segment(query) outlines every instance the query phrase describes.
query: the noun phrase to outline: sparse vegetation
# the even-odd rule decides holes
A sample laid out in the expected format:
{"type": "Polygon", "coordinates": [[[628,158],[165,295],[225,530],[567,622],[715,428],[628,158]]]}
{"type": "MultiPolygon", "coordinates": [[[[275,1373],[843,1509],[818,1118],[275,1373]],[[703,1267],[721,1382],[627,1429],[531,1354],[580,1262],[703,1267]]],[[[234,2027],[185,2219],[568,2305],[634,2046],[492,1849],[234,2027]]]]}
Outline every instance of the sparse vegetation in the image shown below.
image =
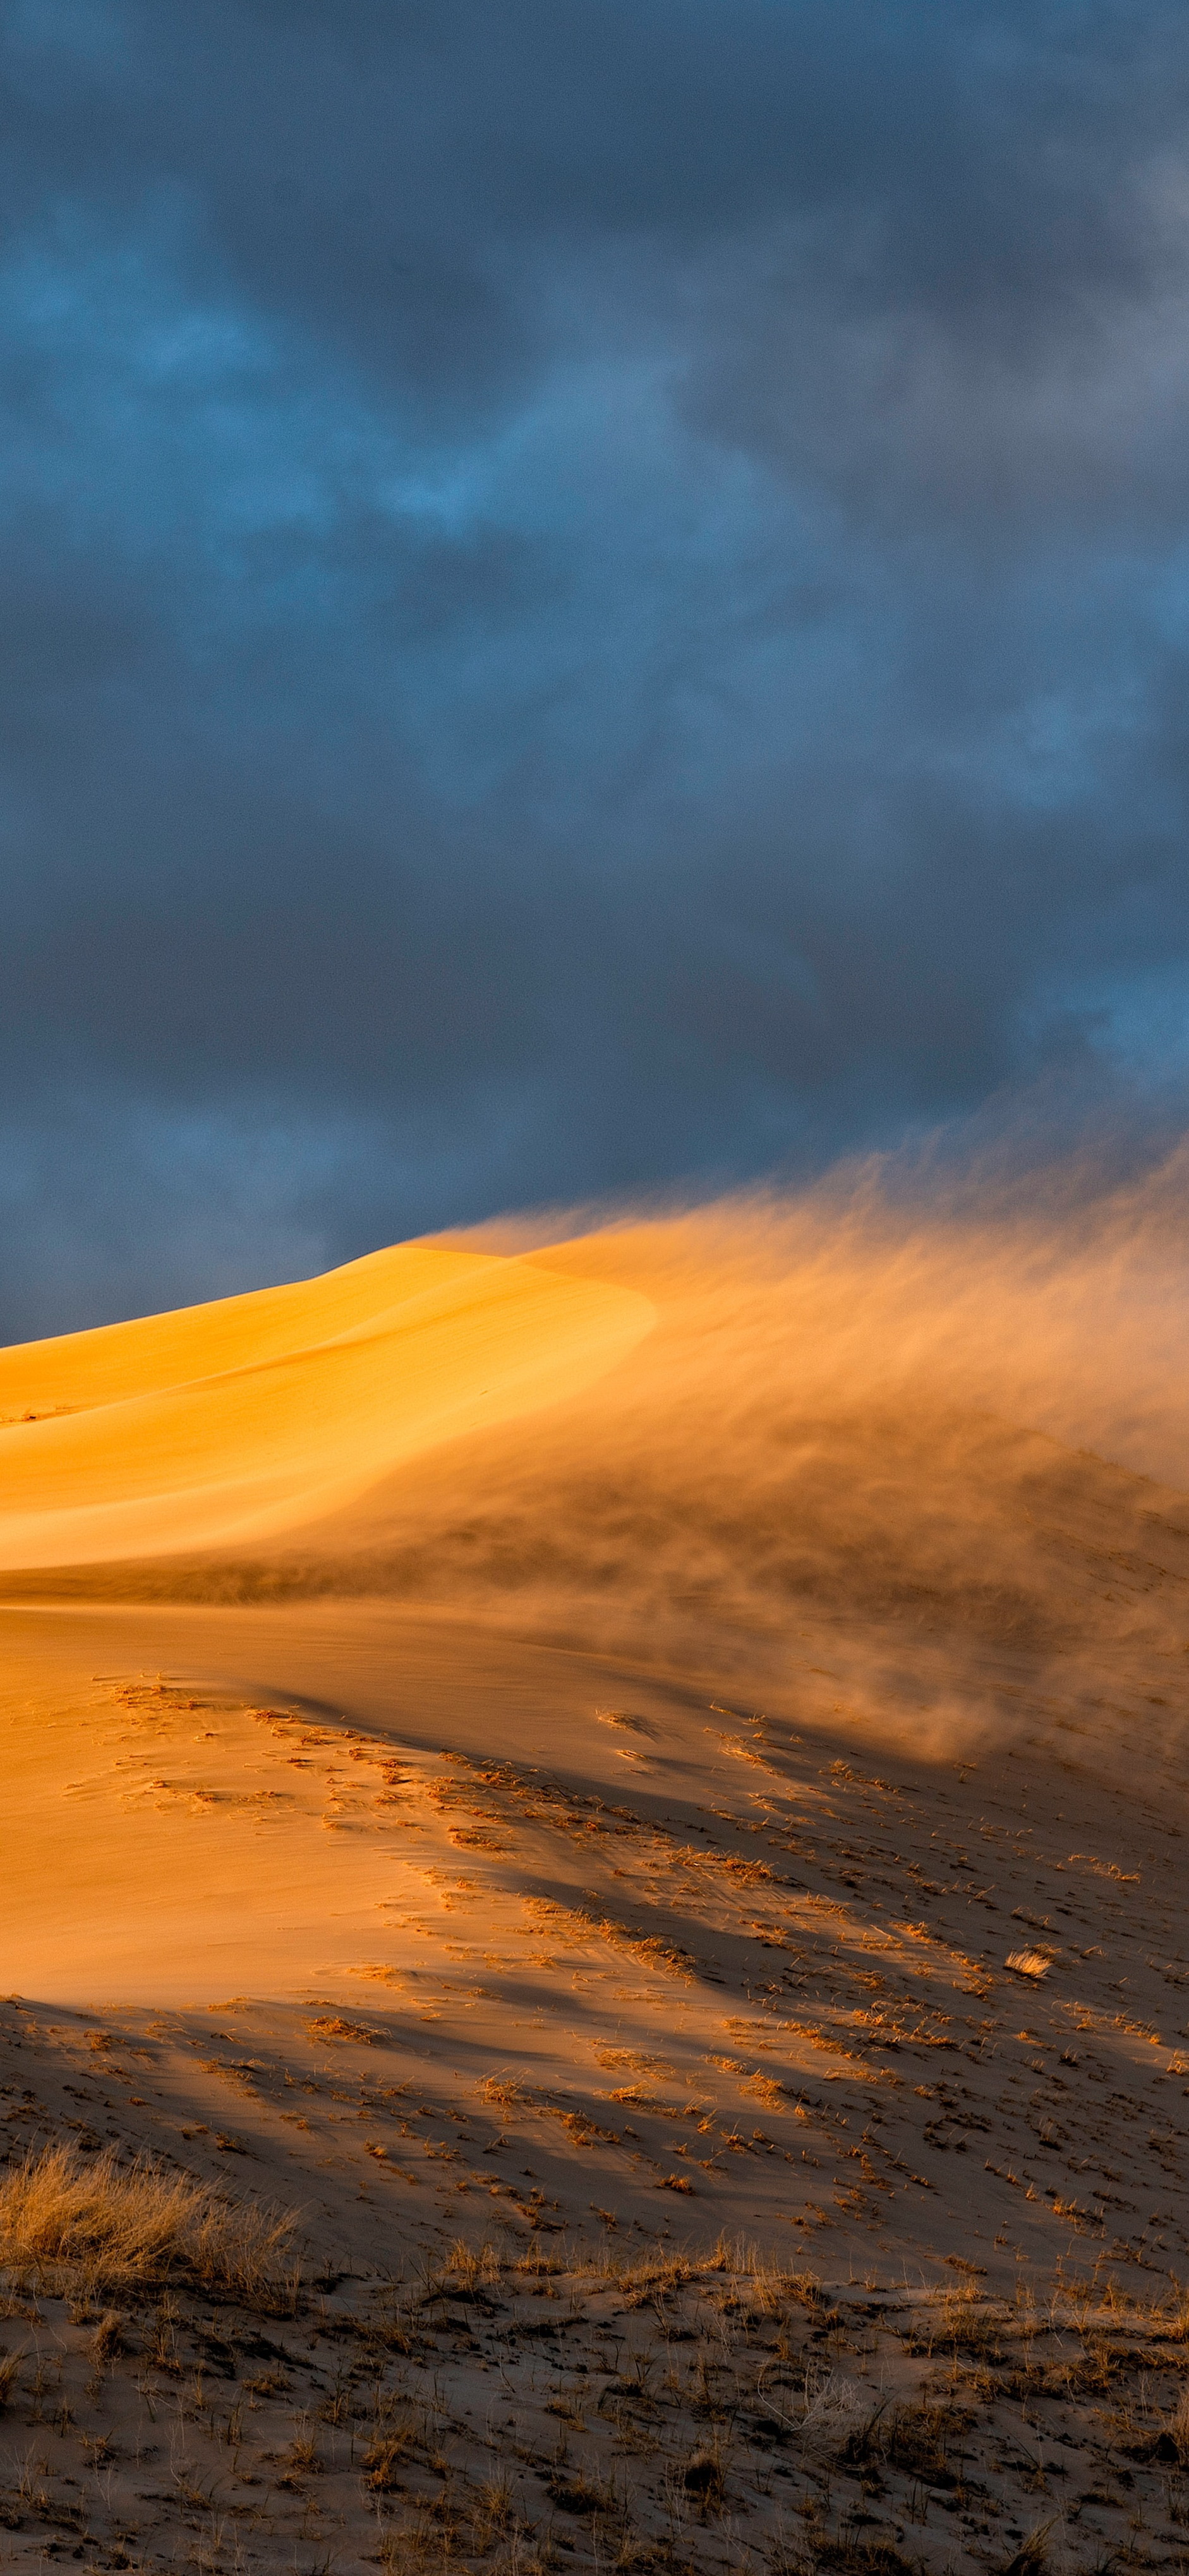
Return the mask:
{"type": "Polygon", "coordinates": [[[727,2576],[742,2526],[755,2576],[939,2576],[958,2563],[1027,2576],[1064,2564],[1051,2545],[1063,2476],[1079,2462],[1087,2512],[1123,2517],[1159,2500],[1170,2545],[1144,2563],[1172,2567],[1189,2521],[1185,2302],[1179,2289],[1147,2305],[1107,2275],[1012,2301],[986,2293],[968,2263],[933,2290],[833,2285],[726,2235],[703,2253],[664,2246],[505,2245],[462,2237],[382,2290],[349,2283],[290,2311],[281,2345],[259,2331],[258,2285],[291,2241],[280,2223],[167,2171],[58,2148],[30,2157],[0,2184],[0,2223],[9,2275],[36,2285],[0,2376],[20,2477],[0,2498],[13,2529],[93,2527],[24,2441],[72,2440],[91,2496],[129,2481],[128,2408],[139,2407],[137,2444],[171,2442],[171,2516],[195,2532],[212,2516],[213,2478],[268,2479],[269,2515],[201,2562],[221,2576],[236,2566],[268,2576],[282,2548],[318,2524],[396,2576],[547,2576],[561,2564],[634,2576],[727,2576]]]}
{"type": "Polygon", "coordinates": [[[1048,1975],[1052,1964],[1050,1956],[1035,1949],[1021,1949],[1007,1955],[1005,1965],[1012,1973],[1039,1981],[1048,1975]]]}
{"type": "Polygon", "coordinates": [[[97,2286],[140,2286],[179,2274],[212,2290],[272,2302],[293,2273],[294,2219],[249,2200],[224,2198],[202,2182],[147,2159],[124,2165],[113,2148],[87,2159],[71,2144],[54,2143],[34,2153],[0,2180],[0,2263],[11,2271],[80,2278],[97,2286]]]}
{"type": "MultiPolygon", "coordinates": [[[[236,1996],[186,2012],[56,2011],[13,1995],[0,2013],[7,2168],[0,2167],[1,2518],[32,2566],[45,2545],[226,2576],[376,2565],[416,2576],[951,2576],[954,2570],[1088,2576],[1098,2563],[1179,2568],[1189,2530],[1189,2335],[1178,2051],[1153,2003],[1187,1985],[1173,1876],[1161,1903],[1105,1877],[1111,1948],[1074,1947],[1085,1890],[1071,1881],[1064,1829],[1048,1881],[1003,1803],[988,1822],[1018,1860],[1012,1915],[1039,1945],[998,1966],[1012,1934],[975,1910],[987,1866],[949,1786],[892,1785],[801,1747],[794,1794],[694,1806],[658,1771],[649,1790],[632,1728],[595,1746],[623,1769],[596,1789],[512,1761],[401,1752],[354,1729],[345,1741],[276,1709],[252,1722],[281,1739],[294,1801],[352,1815],[413,1878],[367,1936],[368,2021],[347,2010],[328,1970],[287,2007],[236,1996]],[[309,2201],[321,2239],[316,2270],[293,2295],[291,2225],[223,2182],[253,2171],[309,2201]],[[488,1827],[533,1862],[485,1876],[488,1827]],[[466,1879],[446,1840],[474,1846],[466,1879]]],[[[210,1761],[189,1694],[172,1715],[154,1685],[152,1763],[171,1772],[210,1761]]],[[[740,1716],[747,1760],[774,1732],[740,1716]]]]}

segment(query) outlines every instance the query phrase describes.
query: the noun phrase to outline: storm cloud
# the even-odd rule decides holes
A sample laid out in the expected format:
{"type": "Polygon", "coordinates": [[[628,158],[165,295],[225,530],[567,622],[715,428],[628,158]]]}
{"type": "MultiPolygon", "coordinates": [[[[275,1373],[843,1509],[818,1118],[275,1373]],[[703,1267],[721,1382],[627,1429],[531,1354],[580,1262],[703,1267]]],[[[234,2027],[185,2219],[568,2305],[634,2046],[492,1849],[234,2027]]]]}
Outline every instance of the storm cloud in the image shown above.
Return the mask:
{"type": "Polygon", "coordinates": [[[796,1172],[1035,1096],[1142,1101],[1165,1138],[1186,1078],[1189,532],[1189,24],[1183,8],[1061,0],[435,0],[5,0],[0,282],[0,915],[5,966],[0,1036],[0,1331],[10,1339],[256,1283],[512,1205],[796,1172]]]}

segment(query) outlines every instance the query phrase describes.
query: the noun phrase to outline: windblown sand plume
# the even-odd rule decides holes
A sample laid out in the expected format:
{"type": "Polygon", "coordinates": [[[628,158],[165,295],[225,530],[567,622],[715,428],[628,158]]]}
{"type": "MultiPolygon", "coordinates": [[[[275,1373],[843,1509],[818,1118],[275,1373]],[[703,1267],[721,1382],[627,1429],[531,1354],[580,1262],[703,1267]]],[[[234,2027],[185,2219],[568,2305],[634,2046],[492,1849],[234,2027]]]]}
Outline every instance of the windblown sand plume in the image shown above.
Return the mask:
{"type": "Polygon", "coordinates": [[[1158,1749],[1181,1725],[1180,1671],[1189,1565],[1180,1488],[1189,1478],[1183,1158],[1140,1189],[1043,1214],[1008,1206],[1000,1216],[893,1201],[870,1173],[789,1204],[741,1200],[679,1218],[612,1223],[571,1240],[500,1256],[451,1246],[401,1246],[309,1283],[6,1353],[0,1360],[4,1464],[0,1559],[9,1593],[190,1600],[366,1595],[507,1624],[569,1646],[632,1652],[762,1689],[803,1685],[825,1636],[855,1714],[912,1696],[916,1726],[975,1727],[1022,1687],[1055,1684],[1075,1724],[1092,1723],[1105,1675],[1158,1749]]]}
{"type": "Polygon", "coordinates": [[[901,2569],[1084,2563],[1122,2547],[1142,2510],[1150,2565],[1183,2564],[1189,2201],[1181,2140],[1189,2077],[1183,1763],[1189,1648],[1189,1455],[1183,1159],[1135,1190],[925,1194],[874,1170],[802,1196],[398,1246],[315,1281],[0,1353],[6,1867],[0,1882],[7,2174],[0,2182],[0,2269],[15,2339],[0,2360],[0,2404],[23,2429],[0,2482],[12,2566],[34,2565],[54,2519],[132,2566],[437,2565],[542,2571],[555,2560],[672,2572],[735,2567],[742,2524],[757,2570],[901,2569]],[[107,2486],[85,2509],[75,2490],[101,2455],[107,2486]],[[58,2379],[33,2354],[50,2321],[58,2379]]]}

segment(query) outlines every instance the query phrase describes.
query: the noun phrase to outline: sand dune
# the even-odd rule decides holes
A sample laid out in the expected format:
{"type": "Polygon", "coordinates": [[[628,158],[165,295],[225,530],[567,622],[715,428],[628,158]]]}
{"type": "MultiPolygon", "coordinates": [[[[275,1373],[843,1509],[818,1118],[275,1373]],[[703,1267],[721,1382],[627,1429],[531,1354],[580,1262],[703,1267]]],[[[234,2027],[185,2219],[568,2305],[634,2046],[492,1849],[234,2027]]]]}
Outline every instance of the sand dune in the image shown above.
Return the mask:
{"type": "Polygon", "coordinates": [[[1186,1716],[1184,1650],[1189,1639],[1189,1443],[1182,1250],[1166,1219],[1167,1184],[1154,1203],[1110,1205],[1098,1221],[973,1219],[822,1196],[788,1208],[744,1202],[682,1218],[627,1222],[508,1257],[457,1246],[404,1246],[314,1283],[0,1356],[0,1398],[14,1420],[0,1434],[0,1587],[11,1597],[248,1602],[371,1597],[584,1653],[620,1655],[869,1732],[944,1750],[1041,1730],[1075,1736],[1110,1768],[1139,1730],[1149,1762],[1176,1775],[1186,1716]]]}
{"type": "Polygon", "coordinates": [[[1189,2229],[1180,2111],[1189,2090],[1189,1974],[1183,1932],[1189,1561],[1182,1274],[1167,1177],[1149,1198],[1040,1221],[896,1209],[872,1192],[610,1225],[567,1240],[403,1245],[312,1282],[0,1354],[1,1729],[7,1845],[0,1895],[10,2156],[49,2140],[166,2160],[220,2191],[233,2170],[301,2217],[307,2276],[279,2327],[183,2275],[104,2285],[99,2262],[7,2269],[9,2310],[55,2338],[61,2418],[29,2365],[0,2498],[12,2565],[36,2564],[53,2520],[139,2565],[437,2565],[512,2566],[737,2567],[741,2525],[756,2569],[1004,2567],[1043,2523],[1028,2568],[1110,2559],[1145,2513],[1147,2564],[1182,2565],[1189,2429],[1176,2430],[1189,2229]],[[571,2362],[543,2381],[530,2301],[554,2285],[572,2326],[571,2362]],[[217,2431],[201,2355],[232,2377],[216,2483],[203,2468],[217,2431]],[[82,2504],[94,2444],[113,2474],[82,2504]]]}
{"type": "Polygon", "coordinates": [[[549,1403],[607,1367],[651,1325],[651,1310],[637,1294],[605,1283],[563,1280],[527,1262],[407,1245],[376,1254],[312,1282],[16,1349],[0,1355],[0,1564],[10,1567],[89,1562],[261,1538],[365,1489],[393,1464],[452,1436],[549,1403]]]}

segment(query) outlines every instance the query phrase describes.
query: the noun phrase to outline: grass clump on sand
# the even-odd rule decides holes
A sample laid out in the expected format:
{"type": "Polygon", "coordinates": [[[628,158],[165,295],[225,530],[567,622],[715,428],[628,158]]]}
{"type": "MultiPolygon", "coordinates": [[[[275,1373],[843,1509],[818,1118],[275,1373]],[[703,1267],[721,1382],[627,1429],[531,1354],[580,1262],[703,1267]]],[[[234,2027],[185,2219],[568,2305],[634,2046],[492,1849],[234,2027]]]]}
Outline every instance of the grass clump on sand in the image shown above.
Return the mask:
{"type": "Polygon", "coordinates": [[[9,2268],[66,2269],[93,2284],[147,2285],[178,2274],[214,2290],[271,2305],[294,2283],[293,2218],[252,2201],[230,2201],[196,2178],[145,2159],[122,2167],[113,2149],[85,2159],[73,2144],[53,2144],[34,2154],[0,2180],[0,2263],[9,2268]]]}

